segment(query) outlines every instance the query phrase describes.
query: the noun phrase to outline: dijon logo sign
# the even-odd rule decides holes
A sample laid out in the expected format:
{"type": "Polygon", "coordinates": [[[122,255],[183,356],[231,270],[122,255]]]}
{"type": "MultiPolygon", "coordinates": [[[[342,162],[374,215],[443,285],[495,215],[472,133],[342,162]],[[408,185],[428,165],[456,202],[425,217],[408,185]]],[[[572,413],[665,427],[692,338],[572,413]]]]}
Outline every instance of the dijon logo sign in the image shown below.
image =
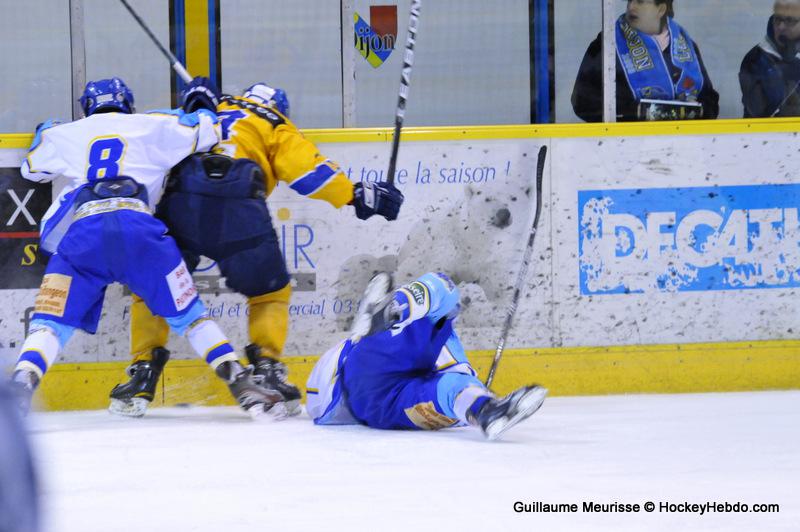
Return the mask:
{"type": "Polygon", "coordinates": [[[387,60],[394,48],[397,36],[397,5],[376,5],[370,7],[370,18],[368,23],[358,12],[354,13],[355,30],[354,35],[354,45],[364,59],[374,68],[378,68],[387,60]]]}
{"type": "Polygon", "coordinates": [[[578,194],[580,219],[579,238],[580,289],[582,294],[606,294],[732,290],[800,287],[800,185],[769,185],[583,191],[578,194]]]}

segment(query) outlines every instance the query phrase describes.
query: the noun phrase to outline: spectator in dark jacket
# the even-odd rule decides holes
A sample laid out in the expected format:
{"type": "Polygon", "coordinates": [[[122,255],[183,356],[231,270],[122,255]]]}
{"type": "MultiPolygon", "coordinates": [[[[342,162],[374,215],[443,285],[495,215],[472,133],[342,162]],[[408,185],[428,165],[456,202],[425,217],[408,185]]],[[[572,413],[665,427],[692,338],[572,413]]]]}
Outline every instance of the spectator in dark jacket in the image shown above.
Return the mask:
{"type": "MultiPolygon", "coordinates": [[[[708,75],[698,47],[685,30],[673,20],[673,0],[628,0],[626,13],[619,18],[616,25],[616,89],[617,119],[621,121],[638,120],[638,102],[643,99],[695,102],[702,104],[703,118],[717,118],[719,111],[719,97],[708,75]]],[[[579,70],[572,96],[573,109],[579,117],[588,122],[602,121],[603,84],[602,69],[602,32],[588,47],[579,70]]]]}
{"type": "Polygon", "coordinates": [[[769,20],[765,39],[749,51],[742,62],[739,74],[745,117],[800,116],[800,52],[800,0],[777,0],[774,5],[774,14],[769,20]]]}

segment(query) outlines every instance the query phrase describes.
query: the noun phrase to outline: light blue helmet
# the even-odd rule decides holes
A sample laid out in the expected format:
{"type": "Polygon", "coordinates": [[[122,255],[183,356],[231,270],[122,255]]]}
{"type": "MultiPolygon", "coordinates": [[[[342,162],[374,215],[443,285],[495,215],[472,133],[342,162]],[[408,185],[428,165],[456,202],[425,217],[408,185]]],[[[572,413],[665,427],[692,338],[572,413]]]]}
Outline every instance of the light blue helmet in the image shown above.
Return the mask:
{"type": "Polygon", "coordinates": [[[128,114],[135,112],[134,101],[134,95],[121,79],[114,77],[114,78],[91,81],[87,84],[82,95],[79,100],[84,113],[87,117],[98,112],[116,111],[128,114]]]}
{"type": "Polygon", "coordinates": [[[290,108],[287,94],[283,89],[271,87],[261,81],[249,87],[243,92],[242,96],[255,101],[265,106],[270,107],[275,109],[288,118],[290,112],[290,108]]]}

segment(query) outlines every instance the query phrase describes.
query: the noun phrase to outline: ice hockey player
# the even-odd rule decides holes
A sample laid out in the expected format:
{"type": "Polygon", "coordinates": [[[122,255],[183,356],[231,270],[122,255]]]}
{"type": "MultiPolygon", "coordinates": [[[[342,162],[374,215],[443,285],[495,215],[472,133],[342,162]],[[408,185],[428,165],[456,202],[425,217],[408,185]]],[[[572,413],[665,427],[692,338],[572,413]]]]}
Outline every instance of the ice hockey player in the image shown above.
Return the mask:
{"type": "MultiPolygon", "coordinates": [[[[366,219],[376,214],[394,221],[403,201],[403,194],[390,184],[352,183],[334,162],[320,154],[315,145],[304,137],[291,121],[288,98],[284,91],[259,82],[245,90],[241,96],[223,96],[216,110],[222,125],[222,141],[215,154],[193,155],[176,168],[157,214],[166,224],[193,272],[201,255],[216,260],[229,289],[248,297],[249,312],[248,323],[250,343],[246,348],[246,356],[265,386],[280,392],[284,397],[288,414],[298,414],[301,395],[297,387],[287,381],[287,367],[279,359],[286,339],[289,320],[288,304],[291,292],[289,277],[265,199],[281,181],[302,196],[327,202],[337,209],[352,204],[359,219],[366,219]]],[[[131,353],[134,361],[128,370],[130,380],[112,389],[110,409],[114,413],[137,416],[144,414],[170,352],[165,349],[169,332],[164,320],[153,316],[141,299],[134,297],[131,314],[131,353]]]]}
{"type": "MultiPolygon", "coordinates": [[[[98,326],[106,286],[117,280],[142,296],[176,333],[185,336],[194,349],[227,384],[242,408],[255,417],[271,407],[281,395],[257,386],[250,371],[242,367],[230,343],[215,322],[210,320],[174,240],[166,235],[166,226],[150,214],[160,198],[168,170],[191,153],[211,149],[220,139],[220,129],[215,114],[203,110],[188,114],[181,110],[134,114],[134,96],[121,79],[113,78],[88,83],[80,100],[86,117],[71,123],[59,124],[49,121],[40,125],[21,169],[24,178],[42,182],[59,177],[67,184],[42,219],[40,249],[51,256],[35,303],[33,318],[11,380],[20,398],[20,410],[27,412],[32,394],[77,328],[93,334],[98,326]]],[[[212,100],[215,95],[202,79],[190,85],[185,101],[189,108],[195,99],[212,100]]]]}
{"type": "Polygon", "coordinates": [[[307,383],[307,411],[316,424],[362,424],[381,429],[415,429],[432,430],[461,425],[472,425],[480,428],[488,439],[494,440],[508,429],[535,413],[543,403],[548,390],[537,385],[523,387],[502,398],[495,397],[476,377],[453,326],[453,322],[460,310],[458,289],[447,275],[440,273],[428,273],[396,290],[391,290],[391,277],[386,273],[378,273],[369,283],[362,299],[350,338],[342,341],[323,355],[313,369],[307,383]]]}

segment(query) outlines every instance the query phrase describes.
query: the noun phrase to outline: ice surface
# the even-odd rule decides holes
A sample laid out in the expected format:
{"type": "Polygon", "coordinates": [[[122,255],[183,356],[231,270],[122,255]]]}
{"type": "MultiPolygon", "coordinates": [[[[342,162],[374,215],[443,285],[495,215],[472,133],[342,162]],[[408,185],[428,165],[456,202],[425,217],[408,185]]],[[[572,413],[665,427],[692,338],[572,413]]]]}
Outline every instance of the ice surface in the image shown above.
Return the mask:
{"type": "Polygon", "coordinates": [[[362,427],[315,427],[305,416],[278,423],[255,423],[235,408],[155,408],[143,419],[116,418],[103,411],[31,414],[29,423],[41,477],[46,530],[56,532],[258,531],[327,530],[673,530],[800,530],[800,392],[763,392],[757,393],[551,398],[533,418],[508,432],[502,442],[488,443],[471,427],[431,433],[377,431],[362,427]],[[558,503],[609,502],[711,502],[779,503],[780,513],[590,513],[554,514],[513,512],[514,501],[558,503]]]}

